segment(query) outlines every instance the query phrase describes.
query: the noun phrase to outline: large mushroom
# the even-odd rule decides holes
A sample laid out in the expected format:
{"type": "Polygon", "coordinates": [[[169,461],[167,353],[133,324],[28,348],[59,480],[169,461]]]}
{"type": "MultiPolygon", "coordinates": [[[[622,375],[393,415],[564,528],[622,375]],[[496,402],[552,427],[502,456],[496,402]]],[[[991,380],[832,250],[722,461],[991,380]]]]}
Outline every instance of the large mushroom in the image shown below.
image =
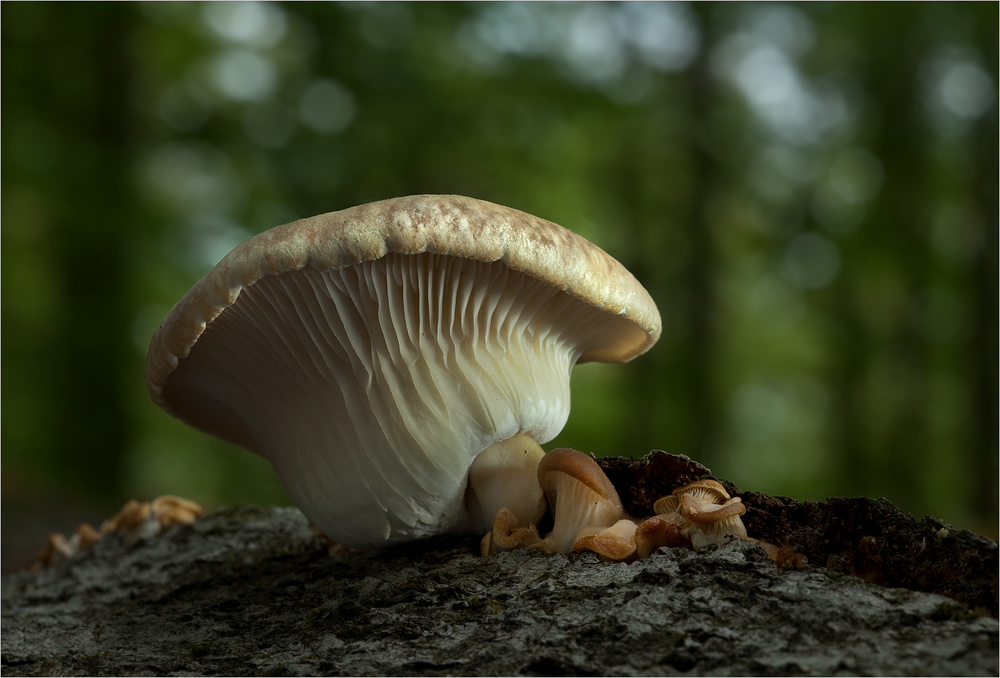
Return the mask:
{"type": "Polygon", "coordinates": [[[578,361],[625,362],[645,352],[660,336],[660,314],[646,291],[623,266],[590,242],[553,223],[492,203],[456,196],[412,196],[360,206],[275,227],[238,246],[177,303],[153,337],[147,362],[147,385],[154,401],[169,413],[198,428],[268,458],[298,507],[332,540],[358,548],[375,548],[447,532],[491,530],[499,509],[510,511],[517,523],[537,522],[545,508],[535,476],[542,444],[559,433],[569,415],[569,374],[578,361]]]}

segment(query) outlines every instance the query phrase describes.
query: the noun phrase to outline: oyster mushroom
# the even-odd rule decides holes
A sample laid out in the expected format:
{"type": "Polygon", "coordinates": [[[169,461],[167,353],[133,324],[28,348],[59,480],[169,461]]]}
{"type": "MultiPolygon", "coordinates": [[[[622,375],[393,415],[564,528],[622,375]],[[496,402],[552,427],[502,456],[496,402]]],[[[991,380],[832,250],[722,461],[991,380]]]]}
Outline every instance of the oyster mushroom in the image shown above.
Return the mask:
{"type": "Polygon", "coordinates": [[[177,303],[153,337],[147,361],[147,384],[153,400],[169,413],[202,430],[268,458],[297,506],[332,540],[358,548],[375,548],[447,532],[489,531],[496,506],[519,500],[522,506],[504,506],[521,522],[538,514],[537,489],[509,493],[506,482],[482,481],[500,472],[512,483],[532,483],[537,454],[524,454],[524,438],[540,445],[556,435],[569,415],[569,373],[578,361],[624,362],[646,351],[660,335],[660,319],[653,300],[628,271],[596,246],[552,223],[506,207],[459,196],[411,196],[361,206],[276,227],[238,246],[177,303]],[[477,458],[493,470],[477,474],[477,458]]]}
{"type": "Polygon", "coordinates": [[[553,511],[553,531],[534,546],[550,552],[567,553],[573,550],[591,550],[608,559],[625,560],[635,551],[634,535],[635,524],[625,511],[616,490],[594,459],[578,451],[567,448],[560,448],[547,453],[538,466],[538,480],[553,511]]]}
{"type": "MultiPolygon", "coordinates": [[[[707,545],[721,543],[731,536],[747,539],[747,532],[740,518],[746,510],[739,497],[731,498],[722,485],[715,480],[703,479],[678,488],[670,495],[654,502],[654,510],[661,521],[678,525],[683,536],[690,540],[693,548],[700,549],[707,545]]],[[[674,539],[671,533],[667,538],[674,539]]]]}
{"type": "Polygon", "coordinates": [[[545,513],[546,505],[542,489],[537,480],[537,465],[546,454],[529,436],[518,434],[500,443],[493,444],[476,457],[470,469],[466,501],[471,520],[478,526],[488,526],[492,520],[497,546],[504,548],[526,545],[532,540],[530,532],[545,513]]]}

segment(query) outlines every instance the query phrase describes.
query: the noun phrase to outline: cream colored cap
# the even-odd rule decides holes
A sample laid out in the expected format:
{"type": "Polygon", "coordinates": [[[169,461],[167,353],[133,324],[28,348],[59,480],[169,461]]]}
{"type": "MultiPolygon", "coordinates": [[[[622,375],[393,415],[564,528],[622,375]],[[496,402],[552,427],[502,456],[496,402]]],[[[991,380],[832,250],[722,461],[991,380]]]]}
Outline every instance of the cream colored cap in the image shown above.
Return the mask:
{"type": "Polygon", "coordinates": [[[559,225],[517,210],[469,197],[442,195],[416,195],[371,203],[294,222],[268,230],[239,245],[177,303],[154,335],[148,356],[147,384],[155,402],[167,408],[162,398],[162,386],[181,358],[185,357],[209,323],[236,300],[242,289],[267,276],[309,267],[325,272],[380,258],[389,253],[414,254],[425,252],[453,255],[487,263],[501,261],[514,270],[528,274],[626,322],[612,323],[613,330],[601,335],[601,343],[583,348],[580,362],[626,362],[646,352],[659,338],[662,328],[658,308],[646,290],[625,267],[594,244],[559,225]]]}

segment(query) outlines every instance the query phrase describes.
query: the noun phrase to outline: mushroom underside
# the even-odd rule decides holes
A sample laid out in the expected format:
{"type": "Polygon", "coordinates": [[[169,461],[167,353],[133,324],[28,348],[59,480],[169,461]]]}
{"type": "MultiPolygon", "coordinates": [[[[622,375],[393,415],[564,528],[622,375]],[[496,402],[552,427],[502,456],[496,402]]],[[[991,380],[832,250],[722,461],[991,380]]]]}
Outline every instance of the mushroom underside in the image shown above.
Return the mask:
{"type": "Polygon", "coordinates": [[[378,260],[327,272],[308,268],[269,276],[242,290],[236,301],[211,322],[165,383],[162,394],[172,413],[199,428],[267,457],[296,503],[324,533],[339,542],[358,547],[378,547],[449,531],[476,529],[485,521],[470,516],[464,502],[468,468],[477,454],[494,444],[521,433],[542,444],[562,429],[569,412],[569,374],[583,352],[629,322],[612,317],[543,282],[499,264],[425,252],[417,255],[390,254],[378,260]]]}

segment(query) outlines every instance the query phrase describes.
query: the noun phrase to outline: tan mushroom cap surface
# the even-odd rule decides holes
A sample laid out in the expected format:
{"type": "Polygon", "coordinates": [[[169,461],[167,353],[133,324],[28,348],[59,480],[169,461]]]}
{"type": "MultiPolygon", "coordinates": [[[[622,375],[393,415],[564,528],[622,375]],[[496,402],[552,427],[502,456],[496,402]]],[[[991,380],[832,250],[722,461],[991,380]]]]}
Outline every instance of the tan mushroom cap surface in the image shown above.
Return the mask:
{"type": "Polygon", "coordinates": [[[541,444],[559,432],[569,411],[568,375],[577,361],[625,362],[647,351],[661,334],[661,318],[649,294],[621,264],[590,242],[555,224],[513,209],[466,197],[423,195],[381,201],[293,222],[262,233],[235,248],[175,305],[152,339],[147,362],[147,386],[154,401],[169,413],[202,430],[268,457],[295,501],[331,538],[358,545],[419,537],[459,525],[461,497],[470,460],[492,443],[523,432],[541,444]],[[343,514],[381,514],[368,525],[338,529],[343,514]],[[449,397],[466,401],[456,411],[450,410],[449,397]],[[341,493],[353,497],[343,506],[333,506],[341,493]],[[310,431],[308,421],[319,421],[317,431],[310,431]]]}
{"type": "Polygon", "coordinates": [[[590,347],[579,361],[624,362],[644,353],[658,340],[662,329],[658,309],[646,290],[621,264],[589,241],[554,223],[523,212],[484,201],[460,196],[417,195],[376,202],[292,222],[263,232],[234,249],[174,307],[153,338],[147,366],[147,384],[157,404],[168,405],[162,399],[162,385],[181,357],[185,357],[207,325],[236,300],[242,289],[267,276],[308,267],[324,272],[378,259],[391,252],[408,255],[426,252],[459,256],[483,262],[503,261],[510,267],[556,287],[600,309],[629,321],[621,330],[626,336],[609,339],[605,345],[590,347]]]}

